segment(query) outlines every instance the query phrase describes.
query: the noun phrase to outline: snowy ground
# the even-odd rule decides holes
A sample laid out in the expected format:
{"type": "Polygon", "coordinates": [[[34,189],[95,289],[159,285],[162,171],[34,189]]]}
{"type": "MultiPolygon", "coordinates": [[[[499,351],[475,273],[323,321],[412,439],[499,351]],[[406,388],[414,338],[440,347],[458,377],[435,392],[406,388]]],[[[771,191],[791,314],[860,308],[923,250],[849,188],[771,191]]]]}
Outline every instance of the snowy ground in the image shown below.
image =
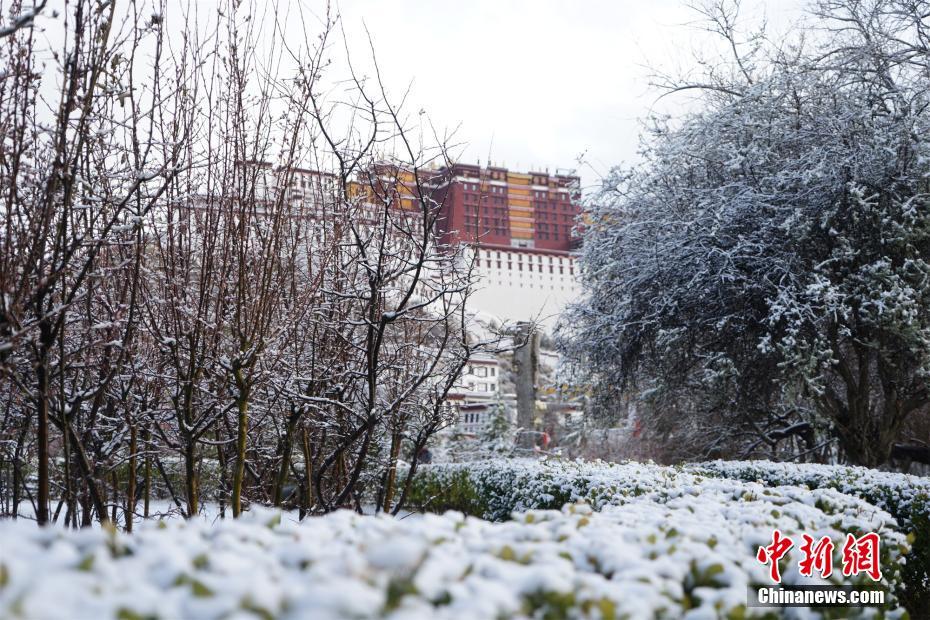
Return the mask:
{"type": "MultiPolygon", "coordinates": [[[[150,500],[149,520],[162,521],[185,520],[185,515],[183,509],[177,507],[175,503],[168,499],[159,498],[150,500]]],[[[203,521],[209,524],[215,523],[225,518],[231,518],[231,510],[227,505],[224,512],[218,502],[207,501],[200,504],[197,520],[203,521]]],[[[20,519],[28,521],[35,521],[35,509],[30,501],[22,501],[19,506],[18,515],[20,519]]],[[[300,521],[298,509],[280,511],[283,518],[295,523],[300,521]]],[[[144,522],[142,501],[136,507],[135,523],[144,522]]],[[[375,514],[376,508],[374,504],[362,504],[362,509],[365,514],[375,514]]],[[[125,515],[120,508],[117,512],[117,524],[120,528],[124,526],[125,515]]],[[[417,516],[409,511],[402,510],[399,515],[401,519],[417,516]]],[[[96,521],[90,526],[95,528],[100,527],[100,523],[96,521]]]]}

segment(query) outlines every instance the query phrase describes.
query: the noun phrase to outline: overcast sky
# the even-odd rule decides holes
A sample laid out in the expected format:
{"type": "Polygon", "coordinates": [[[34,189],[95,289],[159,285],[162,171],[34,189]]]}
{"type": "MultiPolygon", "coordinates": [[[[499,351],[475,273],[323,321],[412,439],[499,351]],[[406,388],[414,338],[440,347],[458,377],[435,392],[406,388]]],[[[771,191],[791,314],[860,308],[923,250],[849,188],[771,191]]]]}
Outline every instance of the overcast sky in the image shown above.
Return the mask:
{"type": "MultiPolygon", "coordinates": [[[[465,144],[462,160],[469,162],[490,161],[519,169],[578,168],[581,154],[591,165],[580,171],[588,185],[612,165],[635,160],[640,121],[652,108],[659,93],[648,85],[652,68],[689,68],[695,48],[708,52],[709,40],[695,28],[697,15],[684,0],[589,0],[572,2],[552,0],[467,0],[458,2],[422,0],[341,0],[338,5],[353,55],[365,50],[364,22],[372,34],[382,69],[391,88],[399,92],[412,81],[411,102],[427,111],[435,124],[445,128],[461,125],[456,137],[465,144]]],[[[745,18],[750,23],[764,14],[772,30],[786,29],[801,15],[802,0],[743,1],[745,18]]],[[[677,113],[687,102],[662,100],[660,110],[677,113]]]]}
{"type": "MultiPolygon", "coordinates": [[[[438,130],[455,129],[461,161],[499,164],[518,170],[577,169],[588,187],[612,166],[636,161],[641,120],[653,111],[680,114],[690,102],[679,96],[656,101],[660,93],[648,83],[656,69],[677,73],[695,69],[694,52],[707,59],[724,52],[699,26],[699,14],[688,5],[697,0],[332,0],[333,10],[339,14],[353,64],[363,72],[370,53],[365,28],[371,33],[381,72],[392,96],[399,97],[410,86],[407,113],[424,110],[438,130]]],[[[777,37],[801,17],[806,0],[743,0],[742,17],[746,27],[767,19],[769,35],[777,37]]],[[[304,37],[295,14],[302,12],[310,28],[319,27],[327,0],[273,0],[287,37],[304,37]]],[[[182,32],[187,6],[215,28],[217,11],[225,10],[231,0],[168,0],[168,32],[182,32]]],[[[61,14],[65,0],[51,0],[42,21],[53,50],[62,21],[49,18],[57,10],[61,14]]],[[[342,40],[331,43],[331,54],[342,55],[342,40]]],[[[274,4],[253,0],[267,12],[275,12],[274,4]]]]}

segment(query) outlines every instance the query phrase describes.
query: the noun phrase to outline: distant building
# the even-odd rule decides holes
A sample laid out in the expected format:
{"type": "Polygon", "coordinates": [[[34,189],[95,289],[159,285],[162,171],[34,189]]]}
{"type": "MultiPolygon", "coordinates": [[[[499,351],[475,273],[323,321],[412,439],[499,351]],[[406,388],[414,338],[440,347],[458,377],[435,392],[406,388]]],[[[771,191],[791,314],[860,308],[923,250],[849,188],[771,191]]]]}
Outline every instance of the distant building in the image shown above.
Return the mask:
{"type": "Polygon", "coordinates": [[[479,353],[473,355],[465,369],[459,382],[456,386],[455,392],[474,398],[497,398],[500,384],[500,367],[498,359],[494,356],[479,353]]]}
{"type": "Polygon", "coordinates": [[[464,402],[457,405],[458,415],[458,420],[455,429],[460,433],[470,439],[476,438],[487,429],[496,410],[497,404],[489,401],[473,401],[471,402],[464,402]]]}
{"type": "Polygon", "coordinates": [[[577,239],[574,233],[575,220],[580,213],[579,177],[545,172],[517,173],[498,167],[481,167],[474,165],[456,164],[435,173],[433,197],[443,205],[440,223],[444,243],[460,242],[512,249],[519,248],[544,251],[569,252],[577,247],[577,239]]]}
{"type": "Polygon", "coordinates": [[[478,353],[472,357],[459,379],[448,395],[448,400],[458,411],[457,431],[468,435],[477,435],[486,427],[500,398],[501,374],[500,362],[496,356],[478,353]]]}
{"type": "Polygon", "coordinates": [[[272,201],[278,197],[286,178],[288,182],[284,197],[292,204],[301,203],[307,206],[309,215],[318,215],[323,213],[326,206],[331,205],[338,195],[339,189],[336,176],[330,173],[297,167],[287,169],[273,166],[271,163],[250,161],[241,163],[246,174],[254,175],[254,184],[255,198],[260,201],[272,201]]]}
{"type": "Polygon", "coordinates": [[[541,172],[517,173],[504,168],[456,164],[433,173],[433,198],[442,205],[438,223],[442,243],[463,243],[471,246],[480,283],[471,300],[471,309],[507,321],[538,320],[545,329],[552,329],[558,314],[579,293],[574,252],[580,247],[579,227],[580,203],[579,176],[541,172]]]}
{"type": "MultiPolygon", "coordinates": [[[[302,206],[304,215],[325,222],[330,220],[330,207],[343,199],[342,190],[360,208],[359,215],[376,221],[381,205],[389,204],[400,213],[414,217],[421,208],[421,195],[432,199],[440,207],[436,224],[439,244],[467,246],[466,258],[472,261],[478,282],[469,299],[469,310],[480,318],[514,323],[536,321],[546,331],[552,330],[563,307],[580,295],[576,258],[580,243],[580,180],[576,175],[541,172],[517,173],[502,167],[455,164],[444,168],[413,171],[388,163],[375,164],[360,171],[342,189],[335,174],[300,168],[282,169],[263,162],[248,162],[256,176],[256,196],[265,200],[275,199],[284,179],[289,179],[285,199],[302,206]]],[[[475,356],[449,395],[449,404],[458,409],[458,431],[475,436],[485,428],[501,402],[517,402],[514,394],[501,395],[501,366],[496,356],[475,356]]],[[[532,410],[562,417],[574,415],[574,406],[563,405],[551,394],[537,404],[532,396],[532,410]]]]}
{"type": "Polygon", "coordinates": [[[559,314],[569,302],[577,298],[580,290],[577,278],[576,256],[567,252],[537,252],[499,249],[479,245],[474,247],[476,272],[479,282],[470,300],[471,310],[511,322],[536,320],[544,330],[549,331],[554,327],[559,314]]]}

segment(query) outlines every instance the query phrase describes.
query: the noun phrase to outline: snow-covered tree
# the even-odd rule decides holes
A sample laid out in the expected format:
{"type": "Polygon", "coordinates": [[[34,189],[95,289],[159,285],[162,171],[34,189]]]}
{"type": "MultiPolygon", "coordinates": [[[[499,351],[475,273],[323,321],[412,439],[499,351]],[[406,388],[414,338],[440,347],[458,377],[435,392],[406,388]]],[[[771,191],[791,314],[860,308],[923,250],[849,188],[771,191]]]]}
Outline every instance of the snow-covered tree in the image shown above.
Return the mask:
{"type": "Polygon", "coordinates": [[[595,387],[602,412],[609,411],[615,393],[635,388],[641,395],[640,419],[672,442],[691,446],[691,456],[740,452],[776,454],[785,446],[795,455],[819,450],[821,437],[834,437],[847,460],[874,466],[888,460],[904,421],[930,403],[930,117],[930,32],[927,28],[928,3],[899,0],[826,0],[814,5],[802,35],[774,43],[761,34],[741,38],[732,6],[716,4],[705,13],[732,53],[729,63],[716,63],[700,78],[665,82],[670,91],[702,92],[699,111],[677,121],[656,120],[645,143],[643,164],[631,170],[614,170],[591,201],[583,259],[583,279],[589,295],[572,309],[561,329],[562,345],[595,387]]]}

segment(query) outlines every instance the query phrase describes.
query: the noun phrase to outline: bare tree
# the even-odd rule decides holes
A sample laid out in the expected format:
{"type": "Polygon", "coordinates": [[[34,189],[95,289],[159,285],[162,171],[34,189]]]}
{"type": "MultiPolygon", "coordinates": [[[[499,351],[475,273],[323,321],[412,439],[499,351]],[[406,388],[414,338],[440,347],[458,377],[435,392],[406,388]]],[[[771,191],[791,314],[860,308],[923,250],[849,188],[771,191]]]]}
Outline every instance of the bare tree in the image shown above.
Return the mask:
{"type": "Polygon", "coordinates": [[[448,145],[389,95],[374,61],[375,78],[362,78],[349,62],[347,80],[334,92],[330,61],[338,20],[328,12],[314,23],[289,23],[248,3],[232,3],[205,26],[184,12],[185,27],[166,33],[173,18],[162,4],[95,5],[78,0],[61,16],[68,30],[51,76],[42,76],[34,29],[44,3],[0,26],[0,164],[3,232],[0,238],[0,371],[5,379],[0,397],[0,508],[15,515],[23,496],[33,502],[39,523],[57,520],[76,526],[109,519],[131,529],[137,516],[151,516],[153,497],[166,496],[189,518],[211,499],[238,516],[251,502],[294,503],[293,480],[303,515],[374,501],[380,510],[399,511],[425,442],[455,418],[445,399],[473,351],[488,346],[468,334],[472,263],[461,247],[440,245],[434,167],[449,164],[448,145]],[[51,105],[41,96],[47,79],[60,86],[51,105]],[[28,483],[34,467],[38,485],[28,483]]]}

